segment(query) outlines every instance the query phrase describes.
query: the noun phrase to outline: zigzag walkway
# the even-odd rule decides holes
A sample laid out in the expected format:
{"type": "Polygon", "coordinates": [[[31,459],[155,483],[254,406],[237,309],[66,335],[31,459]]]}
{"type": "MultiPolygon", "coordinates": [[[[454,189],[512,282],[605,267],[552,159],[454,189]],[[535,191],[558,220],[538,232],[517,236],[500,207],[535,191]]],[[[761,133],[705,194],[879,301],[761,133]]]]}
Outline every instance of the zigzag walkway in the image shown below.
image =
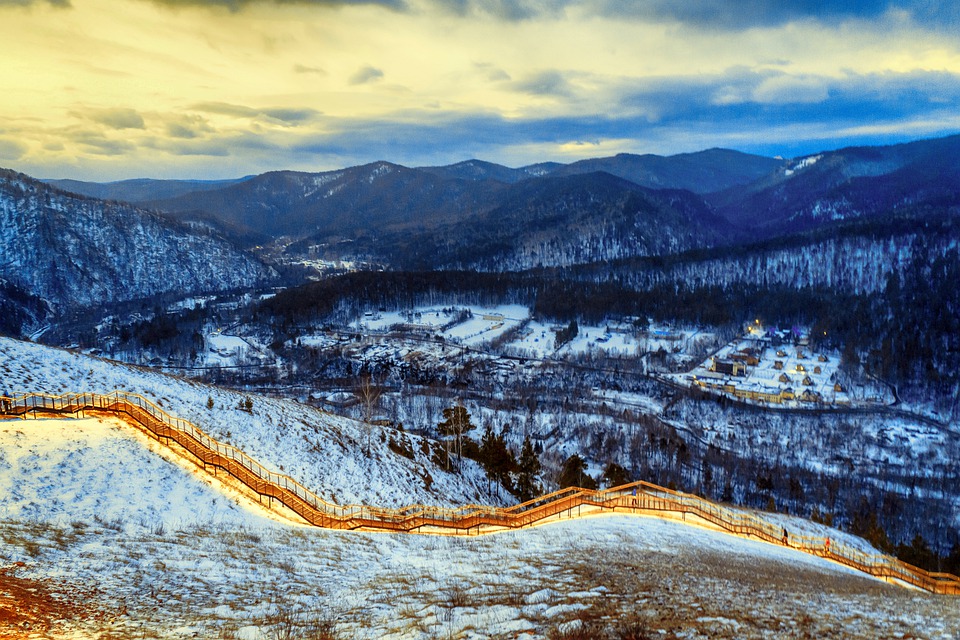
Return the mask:
{"type": "MultiPolygon", "coordinates": [[[[640,514],[679,519],[774,544],[784,544],[781,527],[754,515],[734,510],[695,496],[644,482],[637,482],[601,491],[572,488],[560,490],[508,508],[473,505],[451,508],[414,505],[394,510],[363,505],[338,505],[324,500],[288,476],[268,470],[240,450],[212,439],[190,422],[172,416],[144,397],[119,390],[108,394],[79,393],[56,396],[29,394],[12,398],[0,398],[0,416],[23,417],[33,414],[77,415],[86,412],[102,412],[117,415],[150,434],[162,443],[178,445],[206,469],[222,470],[260,496],[275,499],[309,523],[322,528],[473,535],[526,527],[554,519],[610,513],[640,514]]],[[[890,582],[909,585],[936,594],[960,595],[960,578],[950,574],[928,572],[886,555],[864,553],[857,549],[815,536],[790,536],[787,546],[829,559],[890,582]]]]}

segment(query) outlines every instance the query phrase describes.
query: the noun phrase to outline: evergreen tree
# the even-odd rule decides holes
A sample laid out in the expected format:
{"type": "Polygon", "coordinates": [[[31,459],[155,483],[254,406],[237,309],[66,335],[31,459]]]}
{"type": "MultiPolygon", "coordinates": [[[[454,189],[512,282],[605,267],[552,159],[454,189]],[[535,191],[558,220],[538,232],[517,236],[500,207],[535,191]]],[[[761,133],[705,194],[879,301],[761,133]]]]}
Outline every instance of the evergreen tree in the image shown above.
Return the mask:
{"type": "Polygon", "coordinates": [[[519,500],[523,502],[530,500],[539,495],[542,491],[537,479],[542,467],[528,435],[523,442],[517,467],[518,471],[515,488],[515,492],[519,500]]]}
{"type": "Polygon", "coordinates": [[[488,478],[502,485],[509,491],[514,491],[511,475],[516,472],[518,467],[516,459],[507,447],[503,435],[493,433],[492,429],[488,424],[481,441],[479,461],[487,473],[488,478]]]}
{"type": "Polygon", "coordinates": [[[560,488],[573,487],[578,487],[586,489],[597,489],[597,481],[587,473],[587,465],[585,460],[577,454],[573,454],[565,461],[560,475],[559,482],[560,488]]]}
{"type": "Polygon", "coordinates": [[[938,571],[940,558],[931,550],[928,544],[921,534],[917,533],[909,545],[903,544],[897,545],[896,552],[897,557],[905,562],[929,571],[938,571]]]}
{"type": "Polygon", "coordinates": [[[614,462],[609,462],[605,468],[602,477],[607,487],[615,487],[627,484],[631,481],[629,473],[626,468],[614,462]]]}
{"type": "Polygon", "coordinates": [[[462,455],[462,443],[464,434],[475,428],[471,421],[470,415],[465,407],[458,401],[456,405],[444,409],[442,413],[444,419],[438,425],[438,430],[441,436],[450,438],[448,445],[452,440],[458,457],[458,467],[460,463],[459,459],[462,455]]]}

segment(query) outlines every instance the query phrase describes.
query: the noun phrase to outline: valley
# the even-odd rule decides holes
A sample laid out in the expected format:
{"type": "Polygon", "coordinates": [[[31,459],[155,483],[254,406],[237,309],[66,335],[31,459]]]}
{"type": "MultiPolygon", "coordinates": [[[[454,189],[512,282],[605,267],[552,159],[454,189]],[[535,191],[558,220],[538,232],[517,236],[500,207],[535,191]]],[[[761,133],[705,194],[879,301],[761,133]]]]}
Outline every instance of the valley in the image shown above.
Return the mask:
{"type": "MultiPolygon", "coordinates": [[[[1,397],[83,392],[136,394],[330,502],[375,510],[410,506],[507,508],[572,486],[592,491],[644,482],[768,518],[784,527],[896,557],[934,574],[960,572],[960,188],[955,188],[957,136],[886,147],[839,149],[787,160],[716,149],[667,157],[630,155],[512,168],[474,160],[447,166],[407,167],[385,161],[319,173],[280,171],[222,181],[43,182],[8,170],[0,175],[0,378],[1,397]]],[[[590,637],[749,637],[830,635],[950,637],[958,623],[949,598],[901,592],[823,559],[649,517],[597,517],[466,540],[305,530],[162,453],[146,436],[132,436],[103,416],[88,416],[90,434],[80,436],[57,420],[1,420],[0,587],[38,581],[54,600],[106,576],[90,607],[33,622],[72,632],[165,637],[282,638],[283,628],[312,637],[569,637],[579,628],[590,637]],[[804,612],[828,598],[836,603],[815,619],[804,612]],[[96,488],[107,483],[125,486],[113,496],[96,488]],[[499,577],[483,570],[490,562],[506,567],[499,577]],[[189,547],[193,560],[174,560],[189,547]]]]}

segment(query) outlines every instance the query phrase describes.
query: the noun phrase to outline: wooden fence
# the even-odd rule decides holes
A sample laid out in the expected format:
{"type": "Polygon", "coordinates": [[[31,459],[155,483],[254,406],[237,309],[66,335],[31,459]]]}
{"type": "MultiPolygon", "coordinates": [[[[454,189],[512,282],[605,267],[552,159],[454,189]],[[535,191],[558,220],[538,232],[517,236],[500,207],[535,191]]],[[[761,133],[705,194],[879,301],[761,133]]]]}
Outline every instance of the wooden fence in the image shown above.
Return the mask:
{"type": "Polygon", "coordinates": [[[686,520],[742,536],[784,545],[835,561],[884,580],[910,585],[933,593],[960,595],[960,579],[955,575],[929,572],[886,555],[869,553],[819,537],[790,535],[785,540],[783,528],[757,515],[723,506],[693,495],[681,493],[642,481],[604,490],[566,488],[508,508],[474,505],[451,508],[417,505],[400,508],[381,508],[365,505],[339,505],[326,501],[286,475],[270,471],[235,447],[218,442],[188,421],[173,416],[140,395],[118,390],[107,394],[73,393],[56,396],[37,394],[0,398],[0,415],[25,418],[37,414],[77,415],[86,412],[105,412],[120,416],[164,443],[175,443],[206,469],[223,470],[261,497],[278,501],[310,524],[331,529],[372,530],[406,532],[476,534],[525,527],[553,519],[610,513],[655,515],[686,520]]]}

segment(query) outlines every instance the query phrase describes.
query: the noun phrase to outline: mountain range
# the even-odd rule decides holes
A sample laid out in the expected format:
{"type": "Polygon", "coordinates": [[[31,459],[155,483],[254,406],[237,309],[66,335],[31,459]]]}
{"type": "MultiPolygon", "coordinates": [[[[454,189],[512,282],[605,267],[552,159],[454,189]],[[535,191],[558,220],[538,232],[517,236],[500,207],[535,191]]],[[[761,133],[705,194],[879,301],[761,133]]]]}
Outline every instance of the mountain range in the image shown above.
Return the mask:
{"type": "Polygon", "coordinates": [[[276,265],[320,259],[359,259],[397,269],[523,270],[621,261],[635,282],[645,281],[626,260],[687,256],[670,273],[703,279],[696,251],[733,251],[702,256],[712,262],[710,282],[738,270],[739,261],[762,266],[764,282],[782,271],[794,282],[832,283],[836,278],[811,273],[836,268],[807,259],[784,268],[780,250],[763,244],[792,236],[791,246],[829,246],[846,273],[840,281],[853,292],[882,289],[884,264],[909,254],[899,250],[901,241],[915,243],[933,217],[940,221],[936,250],[941,254],[957,245],[951,231],[960,200],[960,136],[882,147],[853,147],[787,160],[718,149],[672,156],[622,154],[566,164],[544,163],[514,169],[476,159],[440,167],[410,168],[384,161],[322,173],[279,171],[225,181],[148,180],[96,183],[63,180],[42,182],[11,171],[0,172],[0,220],[7,232],[0,241],[0,305],[13,326],[37,324],[50,310],[88,306],[175,291],[181,294],[263,285],[276,276],[276,265]]]}
{"type": "Polygon", "coordinates": [[[89,307],[174,292],[178,295],[249,287],[269,281],[277,275],[270,266],[208,230],[192,228],[159,214],[121,202],[101,200],[67,193],[29,177],[9,171],[0,171],[0,224],[6,231],[0,238],[0,306],[29,324],[38,324],[50,313],[80,307],[89,307]]]}
{"type": "Polygon", "coordinates": [[[360,258],[398,268],[522,269],[666,254],[769,239],[889,214],[955,206],[960,192],[960,136],[882,147],[850,147],[786,161],[721,149],[669,156],[621,154],[565,164],[545,163],[513,168],[473,159],[448,166],[409,168],[383,161],[339,170],[316,173],[280,171],[225,182],[131,181],[104,184],[56,181],[55,185],[96,197],[129,200],[182,222],[208,227],[246,248],[265,246],[274,258],[360,258]]]}

